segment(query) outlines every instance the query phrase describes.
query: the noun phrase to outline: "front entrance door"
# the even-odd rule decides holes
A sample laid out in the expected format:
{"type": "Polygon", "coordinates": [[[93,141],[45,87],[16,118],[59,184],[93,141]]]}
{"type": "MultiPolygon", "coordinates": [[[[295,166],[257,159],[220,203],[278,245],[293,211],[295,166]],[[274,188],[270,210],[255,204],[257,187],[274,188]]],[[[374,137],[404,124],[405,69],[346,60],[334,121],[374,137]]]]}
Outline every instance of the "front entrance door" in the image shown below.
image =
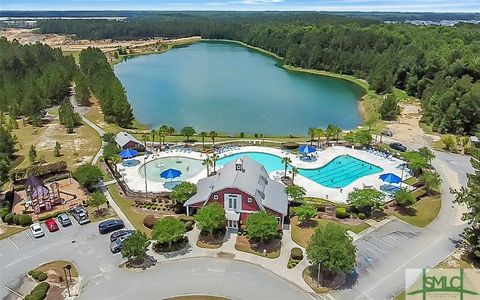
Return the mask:
{"type": "Polygon", "coordinates": [[[227,225],[228,228],[231,228],[238,229],[238,221],[236,221],[228,220],[227,225]]]}

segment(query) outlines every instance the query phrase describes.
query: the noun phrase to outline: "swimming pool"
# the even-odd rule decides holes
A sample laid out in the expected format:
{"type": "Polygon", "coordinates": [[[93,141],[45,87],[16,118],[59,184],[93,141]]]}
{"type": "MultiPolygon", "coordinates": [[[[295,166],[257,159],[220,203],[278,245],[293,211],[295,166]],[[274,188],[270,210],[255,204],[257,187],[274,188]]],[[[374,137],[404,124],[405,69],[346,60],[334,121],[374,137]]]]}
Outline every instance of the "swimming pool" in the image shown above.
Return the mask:
{"type": "MultiPolygon", "coordinates": [[[[317,183],[330,188],[343,188],[359,178],[383,171],[383,169],[379,167],[353,157],[348,155],[342,155],[337,157],[322,167],[314,169],[299,169],[299,173],[303,176],[317,183]]],[[[284,165],[281,158],[278,156],[266,153],[256,152],[245,152],[224,157],[217,161],[217,165],[222,166],[231,160],[235,160],[241,157],[247,156],[263,165],[268,173],[277,170],[284,170],[284,165]]]]}
{"type": "Polygon", "coordinates": [[[317,169],[300,169],[299,173],[303,176],[324,186],[332,188],[342,188],[348,185],[354,181],[362,177],[381,172],[384,169],[348,155],[342,155],[337,157],[322,167],[317,169]]]}
{"type": "Polygon", "coordinates": [[[159,158],[151,161],[140,167],[139,173],[143,178],[145,175],[145,165],[146,167],[146,179],[157,182],[162,182],[171,181],[160,177],[161,172],[170,168],[179,170],[183,173],[179,177],[172,179],[175,181],[183,181],[195,176],[201,171],[204,167],[201,160],[194,159],[183,157],[169,157],[165,158],[159,158]]]}

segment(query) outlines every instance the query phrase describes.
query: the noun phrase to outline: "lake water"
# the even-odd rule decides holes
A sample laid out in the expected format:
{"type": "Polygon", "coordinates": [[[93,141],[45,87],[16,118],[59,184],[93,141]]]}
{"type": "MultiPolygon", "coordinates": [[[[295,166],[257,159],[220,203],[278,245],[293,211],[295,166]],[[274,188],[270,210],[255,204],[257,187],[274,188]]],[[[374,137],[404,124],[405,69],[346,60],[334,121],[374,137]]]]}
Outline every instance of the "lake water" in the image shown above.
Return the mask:
{"type": "Polygon", "coordinates": [[[124,85],[133,108],[135,116],[139,122],[157,129],[162,123],[175,127],[178,131],[185,126],[193,126],[198,132],[214,130],[230,134],[247,133],[262,133],[278,135],[282,134],[306,135],[308,127],[325,127],[330,122],[344,129],[352,129],[362,122],[357,103],[362,94],[362,88],[348,81],[327,77],[288,71],[279,66],[279,61],[269,56],[235,43],[225,42],[201,42],[187,46],[175,48],[164,53],[140,56],[129,59],[115,66],[115,73],[124,85]]]}

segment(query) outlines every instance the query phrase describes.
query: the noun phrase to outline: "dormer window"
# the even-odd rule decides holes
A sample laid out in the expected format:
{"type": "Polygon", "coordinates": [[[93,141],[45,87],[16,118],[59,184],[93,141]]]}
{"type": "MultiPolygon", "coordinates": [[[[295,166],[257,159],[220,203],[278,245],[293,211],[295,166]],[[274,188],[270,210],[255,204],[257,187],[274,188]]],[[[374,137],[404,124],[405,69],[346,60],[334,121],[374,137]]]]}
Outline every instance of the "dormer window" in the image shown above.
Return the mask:
{"type": "Polygon", "coordinates": [[[236,164],[236,171],[241,171],[242,169],[242,165],[240,164],[236,164]]]}
{"type": "Polygon", "coordinates": [[[243,171],[243,162],[240,158],[238,159],[237,159],[235,163],[235,167],[236,171],[243,171]]]}

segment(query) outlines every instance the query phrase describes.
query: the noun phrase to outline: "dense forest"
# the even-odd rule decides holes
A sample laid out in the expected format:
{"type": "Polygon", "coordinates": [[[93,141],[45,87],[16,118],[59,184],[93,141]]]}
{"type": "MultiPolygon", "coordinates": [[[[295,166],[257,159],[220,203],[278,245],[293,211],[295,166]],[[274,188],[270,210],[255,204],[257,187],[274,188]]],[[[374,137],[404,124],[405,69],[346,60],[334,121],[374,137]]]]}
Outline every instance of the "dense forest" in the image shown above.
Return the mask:
{"type": "Polygon", "coordinates": [[[76,69],[74,60],[72,56],[64,56],[61,50],[53,49],[48,46],[40,44],[28,45],[21,45],[15,41],[10,43],[6,39],[0,38],[0,110],[8,113],[14,118],[21,115],[27,116],[34,125],[41,125],[41,110],[59,102],[63,99],[67,93],[76,69]]]}
{"type": "Polygon", "coordinates": [[[45,33],[74,33],[78,38],[101,39],[105,38],[120,39],[147,38],[159,36],[172,38],[199,35],[205,38],[234,39],[265,49],[284,57],[285,63],[289,65],[322,70],[351,75],[368,80],[372,88],[379,93],[389,93],[394,86],[422,100],[425,121],[433,126],[434,130],[441,132],[472,134],[478,130],[480,110],[480,40],[480,26],[463,24],[451,27],[428,26],[418,26],[403,24],[385,24],[370,20],[309,13],[228,13],[220,14],[206,13],[164,13],[128,19],[123,21],[105,20],[88,21],[48,20],[40,23],[40,30],[45,33]]]}
{"type": "MultiPolygon", "coordinates": [[[[131,126],[134,118],[132,108],[126,97],[124,88],[114,73],[104,54],[103,54],[100,49],[88,47],[90,48],[81,51],[80,56],[80,63],[81,75],[77,78],[82,79],[76,83],[81,83],[78,90],[80,91],[85,89],[83,80],[85,80],[91,91],[93,91],[98,98],[106,121],[112,123],[116,123],[121,126],[127,128],[131,126]]],[[[85,101],[84,96],[85,90],[81,93],[80,102],[85,101]]]]}

